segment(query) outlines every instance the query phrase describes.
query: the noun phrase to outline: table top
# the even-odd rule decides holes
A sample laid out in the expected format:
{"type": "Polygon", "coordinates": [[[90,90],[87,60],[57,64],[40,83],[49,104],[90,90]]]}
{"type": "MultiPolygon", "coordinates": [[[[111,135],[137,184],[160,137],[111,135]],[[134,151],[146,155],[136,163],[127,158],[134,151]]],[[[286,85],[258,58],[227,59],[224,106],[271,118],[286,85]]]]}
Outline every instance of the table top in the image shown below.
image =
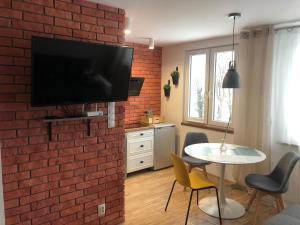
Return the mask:
{"type": "Polygon", "coordinates": [[[226,151],[220,151],[221,143],[202,143],[200,144],[195,144],[187,146],[184,150],[187,154],[195,158],[211,162],[225,164],[234,164],[232,165],[241,164],[254,164],[266,160],[266,155],[262,152],[254,148],[236,145],[230,144],[225,144],[226,151]]]}

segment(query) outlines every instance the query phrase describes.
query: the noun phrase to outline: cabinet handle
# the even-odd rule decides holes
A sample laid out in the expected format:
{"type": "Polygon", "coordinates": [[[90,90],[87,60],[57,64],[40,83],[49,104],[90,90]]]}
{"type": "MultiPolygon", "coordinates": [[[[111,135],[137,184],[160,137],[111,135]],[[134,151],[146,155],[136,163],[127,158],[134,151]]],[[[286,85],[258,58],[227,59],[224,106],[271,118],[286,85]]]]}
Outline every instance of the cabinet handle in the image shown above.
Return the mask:
{"type": "Polygon", "coordinates": [[[143,134],[145,133],[140,133],[141,136],[145,135],[143,134]]]}
{"type": "Polygon", "coordinates": [[[140,163],[144,163],[144,161],[140,161],[140,163]]]}
{"type": "Polygon", "coordinates": [[[145,145],[140,145],[141,148],[145,147],[143,146],[145,145]]]}

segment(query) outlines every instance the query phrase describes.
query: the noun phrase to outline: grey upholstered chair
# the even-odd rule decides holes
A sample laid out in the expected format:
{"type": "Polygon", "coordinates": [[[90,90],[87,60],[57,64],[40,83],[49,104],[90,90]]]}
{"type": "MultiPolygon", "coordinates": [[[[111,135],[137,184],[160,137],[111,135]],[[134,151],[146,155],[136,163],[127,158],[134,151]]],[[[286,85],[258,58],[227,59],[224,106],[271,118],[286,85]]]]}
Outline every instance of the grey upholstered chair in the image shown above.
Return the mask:
{"type": "Polygon", "coordinates": [[[264,223],[264,225],[299,225],[300,223],[300,205],[298,204],[294,204],[296,205],[290,205],[279,213],[274,216],[273,216],[264,223]]]}
{"type": "Polygon", "coordinates": [[[207,171],[205,166],[211,163],[208,162],[203,160],[202,160],[194,158],[186,154],[184,150],[185,147],[194,144],[203,143],[207,143],[209,142],[207,137],[205,133],[193,132],[188,132],[186,135],[184,144],[182,152],[182,158],[184,162],[188,164],[189,172],[195,167],[199,167],[203,170],[204,176],[208,179],[207,171]]]}
{"type": "Polygon", "coordinates": [[[275,198],[276,202],[277,211],[280,212],[284,207],[284,205],[282,197],[282,193],[285,193],[288,189],[288,184],[289,178],[297,162],[300,158],[300,155],[295,152],[288,152],[282,157],[274,169],[269,175],[251,174],[247,175],[245,179],[246,184],[251,188],[254,188],[252,195],[246,208],[246,210],[249,210],[255,198],[257,198],[257,205],[253,224],[257,223],[259,209],[260,203],[261,198],[265,195],[270,195],[275,198]]]}

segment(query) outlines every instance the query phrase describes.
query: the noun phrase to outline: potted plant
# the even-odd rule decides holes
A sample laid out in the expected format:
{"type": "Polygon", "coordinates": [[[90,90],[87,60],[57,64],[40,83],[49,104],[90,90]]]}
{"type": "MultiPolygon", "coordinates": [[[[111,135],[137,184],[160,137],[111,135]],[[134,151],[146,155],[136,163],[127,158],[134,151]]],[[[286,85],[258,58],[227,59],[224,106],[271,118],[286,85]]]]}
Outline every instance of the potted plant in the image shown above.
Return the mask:
{"type": "Polygon", "coordinates": [[[180,75],[178,70],[178,66],[177,66],[175,71],[174,71],[171,73],[172,81],[174,85],[178,85],[179,79],[179,75],[180,75]]]}
{"type": "Polygon", "coordinates": [[[170,80],[168,80],[168,84],[165,84],[163,88],[164,90],[164,94],[167,98],[168,97],[170,96],[171,85],[170,84],[170,80]]]}

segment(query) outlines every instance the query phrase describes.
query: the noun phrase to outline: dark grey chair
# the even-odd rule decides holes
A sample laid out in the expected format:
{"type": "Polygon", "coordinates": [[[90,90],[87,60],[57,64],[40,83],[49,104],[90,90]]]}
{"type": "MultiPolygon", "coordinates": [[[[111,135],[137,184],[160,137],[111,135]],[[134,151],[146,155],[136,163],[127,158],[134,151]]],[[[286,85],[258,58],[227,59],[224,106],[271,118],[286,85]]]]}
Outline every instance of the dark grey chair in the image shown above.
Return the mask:
{"type": "Polygon", "coordinates": [[[206,169],[206,165],[211,164],[208,162],[203,160],[197,159],[186,154],[184,150],[185,147],[194,144],[203,143],[207,143],[209,142],[206,134],[205,133],[193,132],[188,132],[186,135],[184,144],[182,152],[182,158],[184,162],[188,164],[189,173],[193,168],[198,167],[200,167],[203,171],[205,178],[208,179],[208,177],[206,169]]]}
{"type": "Polygon", "coordinates": [[[300,205],[293,205],[289,206],[280,212],[282,213],[277,214],[269,219],[263,224],[268,225],[300,225],[300,205]]]}
{"type": "Polygon", "coordinates": [[[260,203],[261,198],[266,195],[270,195],[275,198],[276,202],[277,211],[280,212],[284,207],[284,203],[282,197],[282,193],[285,193],[288,189],[288,184],[289,178],[297,162],[300,158],[300,155],[295,152],[288,152],[282,157],[274,169],[269,175],[251,174],[247,175],[245,179],[246,184],[251,188],[255,189],[254,190],[247,206],[245,210],[249,210],[255,198],[257,199],[257,205],[255,214],[254,219],[254,224],[258,223],[257,222],[260,203]]]}

